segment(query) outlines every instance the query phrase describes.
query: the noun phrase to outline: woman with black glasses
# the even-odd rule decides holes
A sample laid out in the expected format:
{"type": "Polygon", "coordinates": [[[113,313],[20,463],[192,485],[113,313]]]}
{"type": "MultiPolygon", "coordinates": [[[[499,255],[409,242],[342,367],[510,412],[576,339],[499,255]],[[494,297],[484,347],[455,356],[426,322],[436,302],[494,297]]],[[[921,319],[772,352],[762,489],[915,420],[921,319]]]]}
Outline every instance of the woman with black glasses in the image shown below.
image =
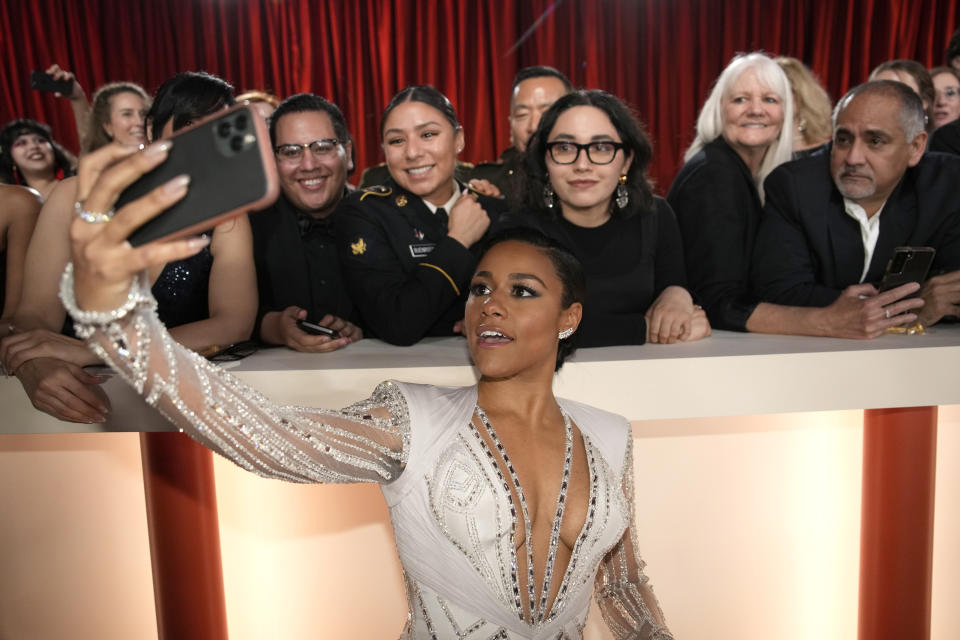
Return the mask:
{"type": "Polygon", "coordinates": [[[645,173],[653,150],[639,122],[617,97],[599,90],[572,92],[559,100],[543,115],[539,127],[530,140],[524,170],[526,204],[545,231],[567,245],[582,262],[587,280],[587,301],[582,324],[577,334],[578,344],[582,347],[687,341],[702,338],[711,332],[706,317],[687,291],[682,246],[677,222],[668,204],[654,195],[645,173]]]}

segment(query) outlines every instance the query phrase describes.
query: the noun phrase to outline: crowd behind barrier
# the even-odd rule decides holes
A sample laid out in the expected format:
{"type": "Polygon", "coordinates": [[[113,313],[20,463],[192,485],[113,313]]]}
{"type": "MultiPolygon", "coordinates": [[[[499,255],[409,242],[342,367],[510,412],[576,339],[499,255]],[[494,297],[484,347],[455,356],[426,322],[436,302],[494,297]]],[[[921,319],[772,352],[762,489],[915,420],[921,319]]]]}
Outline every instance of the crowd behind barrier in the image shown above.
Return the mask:
{"type": "MultiPolygon", "coordinates": [[[[946,52],[947,66],[929,71],[912,60],[887,60],[832,105],[816,78],[800,61],[757,52],[738,54],[727,64],[704,102],[681,170],[662,199],[648,175],[654,148],[639,117],[620,98],[600,88],[577,88],[558,70],[541,65],[520,70],[510,90],[510,149],[478,168],[459,159],[468,138],[450,99],[432,85],[407,85],[385,105],[377,131],[386,162],[365,172],[357,189],[354,137],[338,105],[308,92],[281,99],[256,89],[243,94],[251,109],[232,112],[268,139],[279,192],[271,204],[218,223],[191,237],[139,243],[128,239],[138,225],[180,201],[205,178],[185,173],[121,205],[123,188],[160,167],[183,140],[174,134],[236,104],[234,86],[207,71],[183,71],[166,80],[151,98],[136,84],[120,81],[99,87],[90,105],[72,72],[53,64],[46,78],[71,105],[84,149],[77,164],[42,123],[21,117],[0,130],[0,194],[4,239],[0,366],[17,377],[34,407],[64,421],[106,423],[112,405],[94,368],[106,364],[183,433],[247,470],[269,478],[306,483],[376,483],[386,498],[410,603],[403,637],[452,637],[465,628],[501,638],[580,637],[593,601],[616,637],[673,640],[637,549],[632,427],[621,415],[554,396],[555,373],[577,347],[643,348],[644,343],[711,345],[712,330],[882,340],[885,334],[923,334],[933,325],[960,320],[960,156],[928,150],[928,139],[945,140],[958,121],[960,30],[946,52]],[[479,378],[475,385],[455,388],[386,380],[367,398],[341,409],[291,405],[268,397],[217,365],[267,347],[347,357],[364,337],[399,346],[462,335],[479,378]]],[[[166,473],[203,475],[202,464],[183,464],[195,444],[174,433],[177,448],[152,456],[164,435],[145,435],[146,483],[166,473]]],[[[165,508],[147,488],[150,509],[165,508]]]]}
{"type": "MultiPolygon", "coordinates": [[[[516,75],[510,97],[510,146],[498,159],[474,166],[459,160],[466,136],[449,100],[432,86],[408,86],[387,105],[379,128],[386,163],[364,170],[357,189],[351,131],[336,104],[306,93],[281,100],[257,89],[242,94],[268,123],[282,190],[273,206],[210,229],[211,244],[200,253],[150,274],[162,317],[180,342],[204,354],[247,343],[326,353],[366,337],[410,345],[425,336],[459,335],[476,258],[490,235],[515,226],[532,226],[570,248],[587,272],[585,320],[566,348],[686,341],[708,337],[712,328],[791,334],[873,338],[889,331],[923,332],[923,327],[958,316],[958,210],[948,193],[958,171],[955,160],[924,153],[929,148],[948,152],[960,109],[960,38],[954,35],[943,65],[929,71],[912,60],[891,60],[876,67],[868,79],[904,82],[912,93],[875,85],[861,96],[854,91],[834,111],[819,81],[799,60],[754,53],[735,57],[715,83],[699,114],[694,140],[665,200],[655,196],[647,175],[652,146],[639,119],[624,102],[601,90],[577,90],[556,68],[528,66],[516,75]],[[909,284],[883,292],[877,290],[895,246],[930,245],[937,250],[928,279],[919,293],[909,284]],[[839,123],[850,102],[870,100],[866,122],[886,96],[902,104],[892,112],[882,151],[869,136],[839,123]],[[922,105],[922,134],[904,126],[914,92],[922,105]],[[799,179],[797,193],[783,197],[781,183],[799,179]],[[813,210],[831,213],[803,222],[813,210]],[[776,172],[773,203],[766,196],[776,172]],[[818,295],[796,295],[797,286],[818,295]]],[[[76,160],[58,145],[46,125],[19,118],[0,131],[0,178],[13,185],[4,191],[3,311],[0,350],[3,366],[19,378],[35,407],[67,420],[102,421],[110,403],[86,367],[99,362],[77,339],[55,292],[69,253],[68,223],[80,209],[74,183],[76,160]],[[42,212],[16,213],[42,200],[42,212]]],[[[156,140],[233,102],[233,86],[208,73],[184,72],[167,81],[152,100],[138,85],[118,80],[98,88],[89,104],[84,89],[70,71],[55,64],[46,70],[52,80],[62,81],[86,155],[112,142],[133,146],[156,140]]]]}

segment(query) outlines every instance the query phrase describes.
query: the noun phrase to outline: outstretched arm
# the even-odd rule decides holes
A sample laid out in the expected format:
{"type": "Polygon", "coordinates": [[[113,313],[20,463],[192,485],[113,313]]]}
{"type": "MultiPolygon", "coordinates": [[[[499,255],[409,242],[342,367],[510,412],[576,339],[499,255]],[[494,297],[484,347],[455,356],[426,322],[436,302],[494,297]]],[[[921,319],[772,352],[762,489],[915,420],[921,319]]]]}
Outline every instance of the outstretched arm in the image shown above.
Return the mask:
{"type": "MultiPolygon", "coordinates": [[[[370,399],[337,412],[277,404],[177,343],[158,320],[145,271],[150,266],[187,257],[207,244],[205,239],[158,241],[134,249],[125,239],[131,231],[184,196],[188,187],[185,180],[176,179],[119,210],[110,222],[88,222],[78,218],[71,224],[72,262],[61,281],[61,298],[76,322],[77,333],[104,360],[177,427],[244,468],[264,476],[299,482],[386,482],[396,478],[405,465],[409,442],[409,424],[405,399],[396,384],[382,383],[370,399]]],[[[170,141],[164,141],[140,153],[113,144],[82,158],[78,192],[87,211],[109,211],[124,187],[165,160],[170,141]]]]}
{"type": "Polygon", "coordinates": [[[630,522],[619,541],[607,554],[601,563],[595,582],[596,597],[603,617],[615,638],[645,640],[674,640],[665,623],[663,614],[647,577],[643,572],[645,564],[639,555],[634,530],[634,506],[632,444],[632,437],[627,449],[622,482],[623,493],[630,504],[630,522]]]}
{"type": "Polygon", "coordinates": [[[58,93],[55,95],[69,100],[73,111],[79,142],[84,146],[89,134],[89,116],[91,109],[83,89],[73,73],[66,69],[61,68],[56,63],[47,68],[46,73],[52,74],[55,80],[72,80],[71,92],[66,95],[58,93]]]}

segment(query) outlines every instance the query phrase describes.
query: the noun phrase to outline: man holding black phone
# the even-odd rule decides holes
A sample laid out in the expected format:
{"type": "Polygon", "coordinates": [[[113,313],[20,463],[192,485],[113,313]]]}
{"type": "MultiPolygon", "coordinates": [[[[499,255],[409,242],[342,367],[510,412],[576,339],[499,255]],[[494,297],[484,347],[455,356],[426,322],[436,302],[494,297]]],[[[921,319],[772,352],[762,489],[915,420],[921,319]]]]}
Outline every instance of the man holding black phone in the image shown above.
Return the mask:
{"type": "Polygon", "coordinates": [[[754,290],[761,302],[747,321],[748,331],[869,338],[900,325],[929,325],[960,314],[960,200],[955,196],[960,179],[960,157],[924,153],[927,139],[922,102],[906,84],[889,81],[872,81],[854,88],[836,106],[831,153],[781,165],[765,181],[766,204],[753,255],[751,278],[754,290]],[[910,282],[881,293],[879,284],[897,247],[931,247],[935,252],[928,280],[921,284],[910,282]]]}
{"type": "Polygon", "coordinates": [[[347,177],[353,168],[351,139],[341,111],[326,99],[310,94],[299,94],[285,99],[273,114],[269,124],[282,194],[273,206],[250,215],[260,299],[256,334],[262,342],[306,352],[326,352],[335,350],[362,338],[355,308],[342,281],[331,217],[348,188],[347,177]]]}

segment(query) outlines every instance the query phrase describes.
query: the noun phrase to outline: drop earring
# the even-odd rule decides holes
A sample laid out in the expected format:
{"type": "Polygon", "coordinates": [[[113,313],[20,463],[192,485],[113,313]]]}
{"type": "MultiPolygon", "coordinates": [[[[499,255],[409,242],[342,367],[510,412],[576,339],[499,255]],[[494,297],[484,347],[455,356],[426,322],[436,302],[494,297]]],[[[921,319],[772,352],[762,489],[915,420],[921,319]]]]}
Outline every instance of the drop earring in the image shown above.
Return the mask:
{"type": "Polygon", "coordinates": [[[552,186],[549,182],[544,186],[543,193],[543,198],[544,204],[547,208],[552,210],[555,206],[555,194],[552,188],[552,186]]]}
{"type": "Polygon", "coordinates": [[[616,204],[619,209],[625,209],[629,202],[629,193],[626,187],[627,177],[625,174],[620,176],[618,185],[616,189],[616,204]]]}

